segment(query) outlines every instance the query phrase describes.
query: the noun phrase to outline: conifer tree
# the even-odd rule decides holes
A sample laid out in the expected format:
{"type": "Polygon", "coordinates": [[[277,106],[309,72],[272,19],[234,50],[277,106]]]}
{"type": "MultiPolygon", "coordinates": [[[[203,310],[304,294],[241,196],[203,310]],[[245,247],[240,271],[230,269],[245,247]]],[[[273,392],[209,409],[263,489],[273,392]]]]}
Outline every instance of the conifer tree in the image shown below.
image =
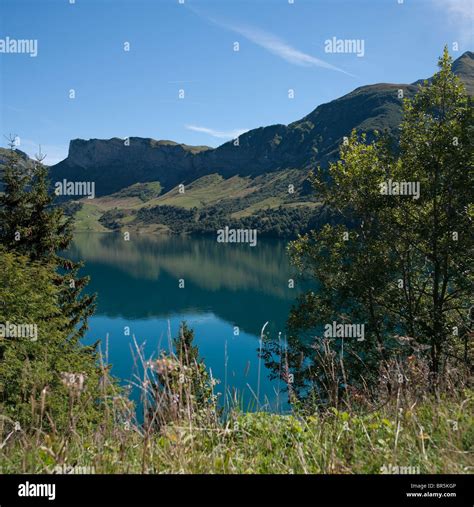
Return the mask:
{"type": "Polygon", "coordinates": [[[192,366],[200,362],[199,355],[199,351],[197,346],[193,344],[194,338],[194,331],[188,327],[186,322],[181,322],[179,333],[173,340],[178,360],[183,364],[187,366],[192,366]]]}
{"type": "Polygon", "coordinates": [[[10,138],[10,150],[4,176],[4,193],[0,198],[0,241],[7,249],[29,257],[33,261],[39,261],[54,267],[56,271],[56,282],[60,288],[59,300],[62,312],[67,319],[66,332],[71,340],[79,340],[87,331],[87,320],[93,314],[95,307],[95,295],[83,295],[82,291],[88,285],[89,277],[79,277],[79,271],[82,264],[69,260],[62,256],[64,251],[68,248],[72,240],[73,218],[65,216],[61,208],[54,205],[54,195],[51,190],[48,175],[48,168],[43,164],[44,156],[39,152],[31,169],[20,164],[18,155],[15,151],[14,138],[10,138]]]}
{"type": "Polygon", "coordinates": [[[30,232],[30,224],[29,217],[30,213],[29,198],[28,192],[31,185],[31,174],[25,166],[20,163],[20,157],[16,151],[16,140],[17,136],[11,135],[7,137],[9,149],[6,162],[3,173],[3,194],[0,194],[0,242],[9,249],[21,250],[27,247],[28,239],[30,232]]]}

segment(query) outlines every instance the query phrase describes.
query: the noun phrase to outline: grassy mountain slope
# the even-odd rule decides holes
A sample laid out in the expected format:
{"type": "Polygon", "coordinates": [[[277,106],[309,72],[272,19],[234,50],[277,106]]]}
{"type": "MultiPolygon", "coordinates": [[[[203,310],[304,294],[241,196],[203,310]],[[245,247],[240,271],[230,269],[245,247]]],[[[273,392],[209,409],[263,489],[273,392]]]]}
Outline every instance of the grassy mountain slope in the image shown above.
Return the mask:
{"type": "Polygon", "coordinates": [[[124,229],[143,232],[149,232],[158,225],[160,230],[170,230],[176,232],[194,232],[190,230],[174,230],[167,216],[160,222],[156,211],[160,208],[168,210],[184,210],[188,213],[200,212],[204,215],[218,215],[223,210],[227,211],[221,216],[223,227],[229,218],[237,220],[250,216],[261,210],[272,210],[281,206],[286,208],[297,206],[312,208],[316,205],[313,198],[306,195],[301,191],[305,174],[298,170],[287,170],[262,175],[254,178],[235,176],[226,179],[222,175],[214,174],[204,176],[185,186],[182,193],[178,185],[163,194],[159,193],[160,186],[158,182],[153,182],[136,184],[111,195],[90,200],[86,198],[80,201],[81,209],[76,215],[76,230],[98,231],[124,229]],[[153,223],[143,218],[151,214],[155,216],[153,223]],[[289,185],[294,185],[295,193],[288,193],[289,185]],[[144,200],[143,195],[150,196],[144,200]]]}

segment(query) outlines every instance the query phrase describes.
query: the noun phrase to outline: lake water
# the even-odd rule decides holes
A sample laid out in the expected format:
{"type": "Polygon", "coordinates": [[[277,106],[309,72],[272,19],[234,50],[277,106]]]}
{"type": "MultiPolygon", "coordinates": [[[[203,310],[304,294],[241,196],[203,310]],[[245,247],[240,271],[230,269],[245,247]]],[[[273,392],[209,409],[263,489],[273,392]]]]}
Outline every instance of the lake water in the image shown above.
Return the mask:
{"type": "Polygon", "coordinates": [[[297,288],[289,288],[289,279],[295,276],[288,262],[285,241],[261,241],[254,247],[244,244],[222,244],[211,238],[133,235],[126,242],[121,234],[80,233],[76,235],[69,256],[76,260],[84,260],[86,264],[82,272],[92,277],[87,290],[98,293],[98,304],[95,316],[90,319],[90,328],[84,343],[92,343],[100,338],[105,350],[105,339],[108,334],[108,358],[113,367],[112,372],[125,384],[134,379],[133,338],[143,347],[146,358],[156,357],[161,350],[169,350],[169,328],[173,337],[177,335],[181,321],[185,321],[195,331],[195,342],[213,376],[221,381],[216,391],[232,393],[235,388],[244,410],[265,406],[272,411],[280,411],[286,407],[287,397],[280,380],[269,380],[269,373],[258,356],[261,328],[268,322],[265,332],[271,339],[284,341],[286,319],[297,294],[297,288]],[[184,287],[180,289],[180,280],[184,282],[184,287]]]}

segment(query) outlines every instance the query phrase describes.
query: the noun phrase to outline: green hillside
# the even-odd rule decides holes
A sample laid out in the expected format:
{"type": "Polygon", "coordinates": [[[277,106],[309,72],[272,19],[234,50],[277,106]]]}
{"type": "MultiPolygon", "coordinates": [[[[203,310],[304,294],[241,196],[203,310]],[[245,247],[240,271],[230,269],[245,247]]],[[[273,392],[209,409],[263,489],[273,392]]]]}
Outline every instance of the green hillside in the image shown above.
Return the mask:
{"type": "Polygon", "coordinates": [[[217,217],[224,224],[255,216],[262,212],[280,209],[291,210],[294,216],[311,215],[317,204],[314,199],[304,194],[302,190],[306,173],[298,170],[288,170],[262,175],[255,178],[234,176],[227,179],[218,174],[206,175],[183,187],[177,186],[160,195],[161,187],[160,182],[154,182],[135,184],[109,196],[100,197],[93,200],[85,199],[78,201],[80,208],[76,215],[76,231],[91,231],[124,230],[146,232],[166,231],[176,233],[198,233],[198,226],[193,222],[207,222],[209,226],[209,233],[216,230],[210,227],[210,217],[217,217]],[[294,187],[294,192],[289,193],[290,185],[294,187]]]}

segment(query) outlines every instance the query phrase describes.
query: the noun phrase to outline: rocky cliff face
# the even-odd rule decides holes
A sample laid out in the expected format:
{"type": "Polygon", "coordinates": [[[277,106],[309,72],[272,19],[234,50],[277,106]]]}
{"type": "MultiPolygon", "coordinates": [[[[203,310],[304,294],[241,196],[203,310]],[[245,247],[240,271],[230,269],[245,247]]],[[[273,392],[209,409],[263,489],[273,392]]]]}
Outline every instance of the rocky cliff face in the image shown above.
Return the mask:
{"type": "Polygon", "coordinates": [[[168,141],[158,141],[147,138],[132,137],[126,140],[117,138],[106,140],[95,139],[87,140],[76,139],[70,142],[68,158],[52,168],[52,178],[56,181],[65,178],[71,181],[96,181],[97,196],[105,195],[137,182],[160,181],[165,188],[174,185],[178,182],[196,174],[196,159],[198,154],[203,153],[211,149],[207,147],[192,147],[168,141]]]}
{"type": "Polygon", "coordinates": [[[142,164],[155,164],[160,165],[181,160],[183,167],[188,168],[189,162],[194,154],[211,149],[207,147],[193,147],[168,141],[158,141],[148,138],[133,137],[126,139],[113,138],[109,140],[93,139],[88,141],[80,139],[72,140],[70,144],[68,158],[69,165],[87,168],[95,165],[116,164],[126,160],[131,159],[142,164]]]}
{"type": "MultiPolygon", "coordinates": [[[[65,178],[71,181],[95,181],[97,196],[107,195],[138,182],[159,181],[165,190],[181,182],[188,183],[199,177],[216,172],[226,177],[237,174],[243,176],[257,176],[264,173],[293,168],[305,169],[318,164],[324,166],[337,157],[338,147],[343,137],[349,135],[353,129],[371,136],[374,130],[385,131],[396,137],[402,114],[402,100],[399,96],[399,90],[403,90],[403,97],[412,97],[417,89],[417,82],[412,85],[396,84],[379,84],[360,87],[340,98],[318,107],[304,118],[289,125],[275,125],[254,129],[240,136],[238,147],[232,140],[215,149],[207,147],[193,147],[172,142],[132,137],[128,143],[118,138],[107,140],[71,140],[68,158],[52,168],[52,177],[54,181],[65,178]]],[[[468,51],[453,63],[453,69],[464,82],[469,93],[474,93],[474,53],[468,51]]]]}

